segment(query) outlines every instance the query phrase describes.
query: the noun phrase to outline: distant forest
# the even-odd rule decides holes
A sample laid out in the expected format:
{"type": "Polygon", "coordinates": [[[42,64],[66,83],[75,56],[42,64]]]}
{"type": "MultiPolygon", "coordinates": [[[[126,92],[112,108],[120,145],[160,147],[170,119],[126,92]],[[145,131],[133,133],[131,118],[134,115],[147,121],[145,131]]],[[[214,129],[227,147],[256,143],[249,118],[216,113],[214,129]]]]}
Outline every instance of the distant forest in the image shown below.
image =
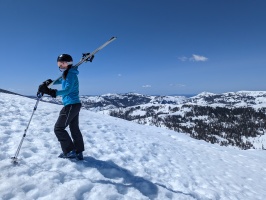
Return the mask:
{"type": "MultiPolygon", "coordinates": [[[[171,130],[179,132],[183,132],[188,134],[195,139],[204,140],[211,143],[217,143],[223,146],[235,146],[244,150],[254,148],[252,143],[246,141],[245,137],[254,137],[265,134],[266,128],[266,119],[265,108],[257,110],[249,107],[237,108],[211,107],[207,106],[187,105],[183,105],[181,108],[177,107],[169,110],[173,113],[185,108],[189,108],[187,112],[183,116],[175,114],[161,113],[156,112],[159,108],[159,106],[153,106],[146,109],[146,115],[138,116],[131,116],[131,113],[141,108],[139,106],[128,109],[124,109],[112,110],[110,113],[111,116],[117,117],[132,121],[133,120],[141,124],[148,124],[158,126],[164,126],[171,130]]],[[[264,149],[263,145],[261,149],[264,149]]]]}

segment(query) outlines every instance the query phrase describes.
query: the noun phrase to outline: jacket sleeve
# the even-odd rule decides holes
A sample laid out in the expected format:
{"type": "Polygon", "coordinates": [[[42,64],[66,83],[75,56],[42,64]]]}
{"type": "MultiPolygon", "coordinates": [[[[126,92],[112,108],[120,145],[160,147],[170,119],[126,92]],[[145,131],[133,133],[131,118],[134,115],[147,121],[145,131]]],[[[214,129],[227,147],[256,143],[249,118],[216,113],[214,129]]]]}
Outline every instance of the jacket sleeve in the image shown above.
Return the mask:
{"type": "MultiPolygon", "coordinates": [[[[56,95],[56,96],[60,96],[67,95],[71,92],[75,82],[74,78],[75,80],[74,74],[69,73],[65,81],[65,85],[64,89],[60,90],[57,90],[56,95]]],[[[62,83],[62,78],[61,81],[62,83]]]]}

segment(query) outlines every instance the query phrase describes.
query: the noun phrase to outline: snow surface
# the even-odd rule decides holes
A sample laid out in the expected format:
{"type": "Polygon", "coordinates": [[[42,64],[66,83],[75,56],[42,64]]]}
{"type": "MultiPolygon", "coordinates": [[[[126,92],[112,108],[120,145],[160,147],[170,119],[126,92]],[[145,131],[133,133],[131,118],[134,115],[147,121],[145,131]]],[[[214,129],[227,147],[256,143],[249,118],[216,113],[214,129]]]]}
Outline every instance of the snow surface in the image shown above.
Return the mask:
{"type": "Polygon", "coordinates": [[[36,101],[31,99],[14,95],[0,93],[0,200],[14,199],[25,200],[37,199],[44,200],[105,199],[113,200],[120,199],[156,199],[160,200],[169,199],[188,200],[192,199],[205,200],[254,200],[258,199],[264,200],[266,196],[266,160],[265,151],[253,150],[244,151],[222,147],[193,139],[184,134],[155,127],[145,126],[85,110],[80,112],[80,127],[84,137],[85,145],[85,161],[74,161],[57,158],[61,151],[60,146],[53,132],[53,126],[57,118],[62,106],[41,102],[34,115],[23,144],[19,157],[19,165],[13,165],[10,161],[16,150],[29,120],[36,101]]]}

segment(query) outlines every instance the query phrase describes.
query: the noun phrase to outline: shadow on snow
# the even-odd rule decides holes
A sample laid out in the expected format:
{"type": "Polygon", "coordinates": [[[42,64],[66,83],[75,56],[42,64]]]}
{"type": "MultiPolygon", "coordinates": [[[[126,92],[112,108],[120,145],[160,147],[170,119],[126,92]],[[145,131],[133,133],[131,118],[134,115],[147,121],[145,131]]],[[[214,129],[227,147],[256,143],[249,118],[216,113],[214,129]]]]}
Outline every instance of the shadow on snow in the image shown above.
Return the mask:
{"type": "Polygon", "coordinates": [[[83,165],[86,167],[96,168],[105,178],[112,179],[123,179],[123,181],[118,183],[110,180],[102,180],[92,181],[95,183],[107,184],[111,184],[115,186],[117,190],[120,194],[126,194],[129,187],[132,187],[136,189],[145,196],[151,199],[153,199],[157,197],[158,193],[158,187],[153,183],[143,178],[138,176],[134,176],[131,172],[124,168],[120,167],[113,162],[111,161],[104,161],[98,160],[92,157],[84,157],[83,165]]]}

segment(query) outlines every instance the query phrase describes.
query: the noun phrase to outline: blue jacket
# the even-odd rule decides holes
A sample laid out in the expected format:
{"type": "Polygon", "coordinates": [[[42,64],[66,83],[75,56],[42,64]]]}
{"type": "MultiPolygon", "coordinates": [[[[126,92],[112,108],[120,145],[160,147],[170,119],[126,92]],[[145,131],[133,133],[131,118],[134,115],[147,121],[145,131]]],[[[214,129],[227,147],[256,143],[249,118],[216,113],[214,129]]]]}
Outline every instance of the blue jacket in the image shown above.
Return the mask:
{"type": "Polygon", "coordinates": [[[79,71],[76,69],[78,68],[71,68],[68,72],[66,79],[65,81],[62,77],[53,84],[62,84],[62,90],[57,90],[56,95],[57,96],[62,96],[62,99],[64,106],[71,104],[73,104],[80,103],[79,94],[79,83],[77,75],[79,74],[79,71]]]}

